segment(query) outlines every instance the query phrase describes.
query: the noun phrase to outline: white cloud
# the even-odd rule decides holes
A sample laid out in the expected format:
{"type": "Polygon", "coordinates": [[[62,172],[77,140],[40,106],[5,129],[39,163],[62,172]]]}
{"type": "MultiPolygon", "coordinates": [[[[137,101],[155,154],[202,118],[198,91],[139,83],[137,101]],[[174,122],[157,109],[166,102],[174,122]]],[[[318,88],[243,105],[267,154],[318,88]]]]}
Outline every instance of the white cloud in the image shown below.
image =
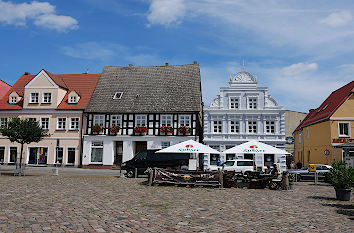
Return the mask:
{"type": "Polygon", "coordinates": [[[158,24],[166,26],[168,26],[172,24],[176,24],[180,23],[183,18],[184,17],[186,12],[185,1],[183,0],[152,0],[150,6],[147,18],[150,24],[148,25],[154,24],[158,24]]]}
{"type": "Polygon", "coordinates": [[[283,75],[289,76],[294,75],[296,75],[311,71],[314,71],[318,69],[318,67],[317,63],[296,63],[298,64],[293,64],[289,66],[283,68],[282,71],[283,75]]]}
{"type": "Polygon", "coordinates": [[[55,6],[54,6],[47,2],[41,2],[33,1],[29,3],[24,3],[18,4],[10,2],[11,1],[7,2],[0,0],[0,22],[8,25],[25,26],[29,20],[33,20],[35,25],[60,32],[64,32],[69,30],[78,29],[78,24],[77,20],[69,16],[65,16],[54,14],[56,13],[55,6]]]}
{"type": "Polygon", "coordinates": [[[341,11],[332,13],[327,17],[321,20],[320,22],[324,24],[326,24],[330,26],[335,27],[343,26],[349,23],[353,19],[351,11],[345,10],[341,11]]]}

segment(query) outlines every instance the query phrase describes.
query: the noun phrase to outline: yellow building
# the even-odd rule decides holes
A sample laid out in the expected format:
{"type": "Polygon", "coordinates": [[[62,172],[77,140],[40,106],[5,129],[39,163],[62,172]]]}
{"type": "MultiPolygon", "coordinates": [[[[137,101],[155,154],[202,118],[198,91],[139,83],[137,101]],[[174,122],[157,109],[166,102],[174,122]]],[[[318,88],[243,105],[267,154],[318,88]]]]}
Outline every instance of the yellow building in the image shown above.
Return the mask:
{"type": "Polygon", "coordinates": [[[335,161],[340,161],[345,160],[349,165],[354,167],[354,148],[349,151],[344,159],[343,149],[339,148],[343,143],[354,142],[354,80],[346,85],[331,93],[331,95],[316,109],[312,109],[305,118],[295,130],[293,134],[295,141],[294,143],[295,153],[294,152],[296,162],[300,161],[304,166],[310,163],[323,164],[330,164],[335,161]]]}

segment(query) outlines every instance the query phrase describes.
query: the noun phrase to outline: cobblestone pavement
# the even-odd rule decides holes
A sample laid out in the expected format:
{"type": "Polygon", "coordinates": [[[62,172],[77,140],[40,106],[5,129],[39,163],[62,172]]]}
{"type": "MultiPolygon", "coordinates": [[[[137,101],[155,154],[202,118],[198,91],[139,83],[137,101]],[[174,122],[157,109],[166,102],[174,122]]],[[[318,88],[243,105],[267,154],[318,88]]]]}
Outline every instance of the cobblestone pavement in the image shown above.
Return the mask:
{"type": "Polygon", "coordinates": [[[294,191],[274,191],[268,190],[193,188],[166,186],[149,187],[142,184],[146,179],[131,179],[112,177],[102,177],[66,176],[30,176],[22,177],[0,176],[0,232],[300,232],[354,232],[354,220],[350,220],[353,216],[354,202],[342,202],[334,200],[335,194],[332,187],[324,185],[315,186],[309,183],[296,183],[294,191]]]}

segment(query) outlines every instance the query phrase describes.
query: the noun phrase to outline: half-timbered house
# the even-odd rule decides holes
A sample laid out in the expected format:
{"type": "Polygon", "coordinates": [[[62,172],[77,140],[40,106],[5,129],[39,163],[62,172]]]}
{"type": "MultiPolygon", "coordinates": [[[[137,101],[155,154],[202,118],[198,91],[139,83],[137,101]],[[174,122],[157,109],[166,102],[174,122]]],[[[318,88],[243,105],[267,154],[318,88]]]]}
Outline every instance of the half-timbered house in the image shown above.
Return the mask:
{"type": "Polygon", "coordinates": [[[167,63],[163,66],[141,67],[130,65],[126,67],[118,67],[110,66],[104,67],[103,73],[86,110],[87,122],[87,129],[84,136],[83,167],[109,168],[113,166],[120,166],[122,162],[132,159],[139,151],[149,149],[160,149],[190,139],[198,141],[202,140],[202,104],[200,70],[199,63],[172,66],[167,63]]]}

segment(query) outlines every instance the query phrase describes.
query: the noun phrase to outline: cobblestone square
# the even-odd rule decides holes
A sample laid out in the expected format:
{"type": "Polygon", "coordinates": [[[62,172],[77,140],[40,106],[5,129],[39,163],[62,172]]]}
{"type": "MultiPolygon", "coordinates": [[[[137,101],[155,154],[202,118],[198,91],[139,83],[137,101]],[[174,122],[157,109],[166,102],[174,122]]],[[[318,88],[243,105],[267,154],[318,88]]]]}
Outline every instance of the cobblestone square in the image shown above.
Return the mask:
{"type": "Polygon", "coordinates": [[[294,191],[275,191],[271,190],[193,188],[166,186],[150,187],[142,184],[146,179],[131,179],[112,177],[78,176],[61,175],[57,177],[43,175],[22,177],[0,176],[0,232],[354,232],[353,212],[354,208],[353,196],[351,202],[342,202],[334,200],[335,194],[333,188],[324,184],[316,186],[310,183],[296,183],[294,191]]]}

